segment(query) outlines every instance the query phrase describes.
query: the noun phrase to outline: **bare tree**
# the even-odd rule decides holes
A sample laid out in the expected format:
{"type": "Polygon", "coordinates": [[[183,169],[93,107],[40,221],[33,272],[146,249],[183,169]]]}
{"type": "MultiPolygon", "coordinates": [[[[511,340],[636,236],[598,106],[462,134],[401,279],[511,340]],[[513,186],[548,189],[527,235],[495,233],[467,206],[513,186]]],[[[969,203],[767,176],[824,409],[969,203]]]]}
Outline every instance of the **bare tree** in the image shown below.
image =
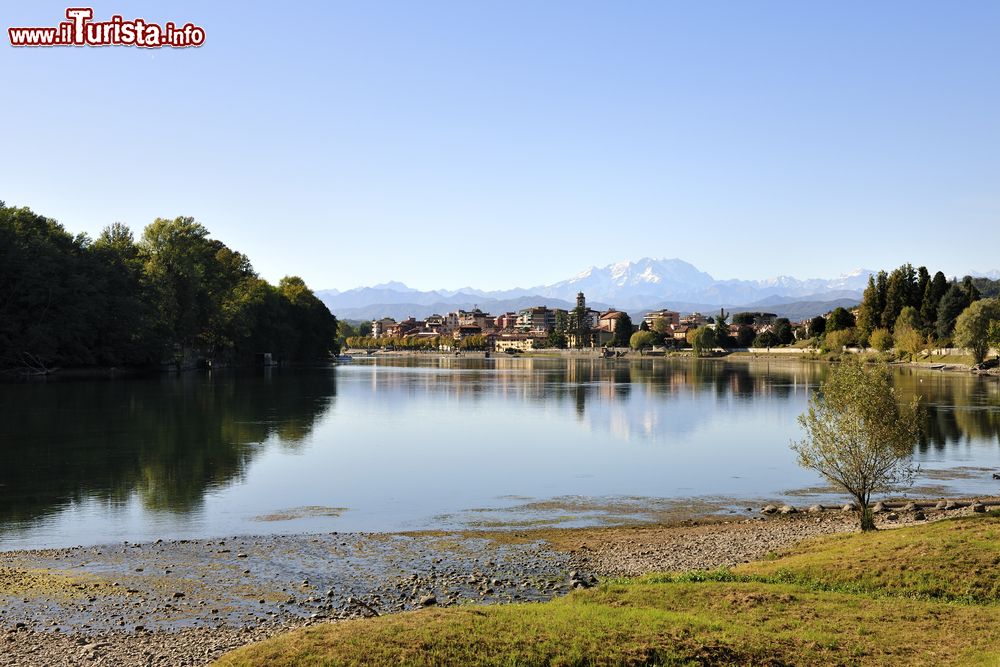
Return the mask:
{"type": "Polygon", "coordinates": [[[791,443],[800,465],[816,471],[855,500],[860,516],[861,530],[876,530],[870,504],[873,494],[889,493],[910,486],[917,471],[912,465],[912,447],[918,437],[919,398],[902,405],[891,383],[887,365],[866,366],[857,360],[834,365],[828,378],[810,398],[808,410],[798,418],[805,432],[805,439],[791,443]]]}

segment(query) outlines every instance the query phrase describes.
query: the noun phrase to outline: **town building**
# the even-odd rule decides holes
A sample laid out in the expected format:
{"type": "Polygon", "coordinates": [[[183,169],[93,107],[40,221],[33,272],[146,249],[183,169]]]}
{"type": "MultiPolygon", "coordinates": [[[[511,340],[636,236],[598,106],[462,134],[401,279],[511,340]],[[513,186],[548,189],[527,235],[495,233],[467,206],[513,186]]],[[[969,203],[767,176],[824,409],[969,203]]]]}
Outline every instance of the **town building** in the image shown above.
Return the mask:
{"type": "Polygon", "coordinates": [[[517,315],[516,328],[521,331],[528,332],[550,332],[556,328],[557,320],[557,311],[549,308],[543,305],[528,308],[520,310],[517,315]]]}
{"type": "Polygon", "coordinates": [[[522,333],[504,333],[495,335],[494,348],[497,352],[505,352],[508,350],[516,350],[522,352],[528,352],[536,349],[536,344],[541,338],[533,335],[522,333]]]}
{"type": "Polygon", "coordinates": [[[666,310],[661,310],[648,313],[644,316],[643,320],[649,329],[653,329],[654,323],[658,320],[664,320],[668,327],[675,327],[680,325],[680,313],[676,311],[666,310]]]}
{"type": "Polygon", "coordinates": [[[387,335],[387,330],[397,323],[393,318],[383,318],[381,319],[372,320],[372,330],[371,335],[376,338],[387,335]]]}

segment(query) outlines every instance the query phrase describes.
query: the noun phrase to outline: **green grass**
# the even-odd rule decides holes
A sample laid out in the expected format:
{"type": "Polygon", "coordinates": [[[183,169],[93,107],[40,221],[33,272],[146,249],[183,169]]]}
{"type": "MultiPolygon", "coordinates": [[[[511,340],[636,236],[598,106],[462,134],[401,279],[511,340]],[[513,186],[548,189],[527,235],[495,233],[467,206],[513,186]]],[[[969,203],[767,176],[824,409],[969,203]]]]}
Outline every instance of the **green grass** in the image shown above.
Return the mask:
{"type": "Polygon", "coordinates": [[[423,610],[378,618],[309,627],[229,653],[216,664],[227,666],[260,665],[683,665],[708,664],[761,665],[811,664],[910,665],[927,664],[1000,665],[1000,590],[995,582],[1000,556],[1000,516],[993,514],[889,531],[822,538],[777,558],[728,570],[650,576],[634,580],[613,581],[547,603],[423,610]]]}

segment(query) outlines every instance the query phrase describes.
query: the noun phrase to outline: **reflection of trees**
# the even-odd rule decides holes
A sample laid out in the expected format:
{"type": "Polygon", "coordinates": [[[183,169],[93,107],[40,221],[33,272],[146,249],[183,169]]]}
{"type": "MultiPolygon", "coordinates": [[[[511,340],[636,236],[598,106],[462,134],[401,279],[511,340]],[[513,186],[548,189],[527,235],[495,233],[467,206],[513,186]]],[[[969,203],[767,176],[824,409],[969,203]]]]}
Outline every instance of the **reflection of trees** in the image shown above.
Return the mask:
{"type": "MultiPolygon", "coordinates": [[[[602,407],[634,403],[634,394],[640,387],[644,395],[664,400],[683,395],[711,395],[718,401],[736,405],[764,399],[791,400],[798,394],[804,401],[805,391],[814,389],[827,373],[828,366],[797,361],[754,361],[733,363],[720,360],[682,360],[666,358],[611,360],[596,358],[499,358],[489,360],[444,358],[434,360],[430,373],[427,360],[411,358],[379,360],[373,374],[372,391],[397,390],[437,392],[459,400],[481,400],[486,397],[569,404],[581,418],[588,412],[588,403],[596,399],[602,407]]],[[[968,439],[1000,441],[1000,389],[995,381],[964,375],[934,373],[901,367],[894,370],[894,382],[906,401],[917,392],[924,397],[925,423],[920,449],[939,448],[968,439]]],[[[649,417],[624,414],[625,418],[636,419],[649,417]]]]}
{"type": "Polygon", "coordinates": [[[926,408],[923,418],[923,432],[918,448],[921,453],[932,449],[940,451],[947,446],[974,440],[1000,443],[1000,387],[995,381],[974,376],[914,371],[910,369],[903,369],[895,376],[895,383],[905,400],[915,395],[920,395],[926,408]]]}
{"type": "Polygon", "coordinates": [[[257,374],[194,374],[138,380],[78,383],[74,382],[0,385],[2,463],[0,467],[0,522],[35,519],[75,501],[93,499],[122,504],[135,492],[148,509],[188,512],[199,506],[206,491],[229,483],[240,475],[262,446],[272,439],[292,448],[302,441],[329,408],[336,391],[334,372],[318,370],[257,374]]]}

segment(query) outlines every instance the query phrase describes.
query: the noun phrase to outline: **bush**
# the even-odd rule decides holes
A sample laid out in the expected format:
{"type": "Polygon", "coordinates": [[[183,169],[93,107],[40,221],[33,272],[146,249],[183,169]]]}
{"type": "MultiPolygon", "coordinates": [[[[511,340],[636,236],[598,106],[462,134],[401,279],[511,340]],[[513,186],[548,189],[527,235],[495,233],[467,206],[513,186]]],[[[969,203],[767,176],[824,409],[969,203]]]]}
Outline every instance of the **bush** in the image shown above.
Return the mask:
{"type": "Polygon", "coordinates": [[[880,352],[886,352],[893,346],[893,339],[888,330],[884,328],[877,328],[869,335],[869,342],[872,347],[880,352]]]}
{"type": "Polygon", "coordinates": [[[823,339],[822,350],[825,352],[833,351],[834,352],[841,352],[843,347],[855,344],[857,341],[857,332],[853,327],[846,329],[840,329],[832,331],[827,331],[823,339]]]}
{"type": "Polygon", "coordinates": [[[632,334],[629,340],[629,346],[635,350],[639,350],[651,348],[657,341],[659,337],[655,332],[649,331],[644,331],[640,330],[632,334]]]}

